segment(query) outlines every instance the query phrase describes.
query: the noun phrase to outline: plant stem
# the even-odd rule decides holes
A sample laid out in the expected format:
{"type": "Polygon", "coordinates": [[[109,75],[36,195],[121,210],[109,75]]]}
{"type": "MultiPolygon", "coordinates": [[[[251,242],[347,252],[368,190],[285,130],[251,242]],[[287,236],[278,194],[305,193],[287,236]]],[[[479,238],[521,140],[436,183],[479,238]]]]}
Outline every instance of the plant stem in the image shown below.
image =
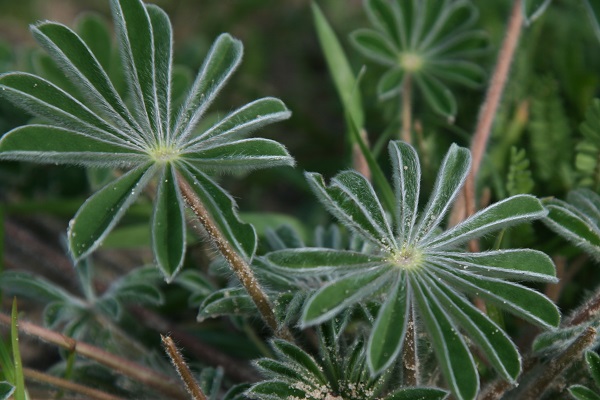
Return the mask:
{"type": "Polygon", "coordinates": [[[600,291],[597,291],[590,300],[586,301],[583,306],[576,310],[572,316],[567,320],[562,323],[566,327],[575,326],[583,323],[589,320],[600,312],[600,291]]]}
{"type": "Polygon", "coordinates": [[[461,212],[457,212],[460,221],[475,213],[476,208],[475,199],[475,179],[477,175],[484,155],[494,119],[505,87],[507,82],[510,69],[522,30],[523,20],[521,5],[522,0],[515,0],[513,6],[506,33],[484,102],[481,108],[475,133],[471,143],[472,165],[463,190],[462,201],[455,202],[455,208],[462,207],[461,212]]]}
{"type": "Polygon", "coordinates": [[[234,249],[219,229],[208,212],[187,181],[178,175],[178,185],[185,200],[192,210],[204,228],[209,237],[231,267],[240,281],[252,299],[265,322],[276,335],[286,340],[293,341],[293,337],[286,327],[279,328],[277,321],[273,312],[273,308],[266,294],[259,283],[245,259],[234,249]]]}
{"type": "Polygon", "coordinates": [[[401,100],[401,112],[402,126],[401,137],[403,141],[409,144],[412,142],[411,132],[412,130],[412,77],[410,73],[407,73],[402,83],[401,100]]]}
{"type": "MultiPolygon", "coordinates": [[[[144,384],[174,399],[185,399],[186,395],[180,389],[172,380],[171,378],[140,365],[131,361],[105,351],[99,348],[34,324],[30,322],[19,320],[19,330],[24,333],[38,338],[42,340],[70,351],[75,351],[80,355],[93,360],[132,379],[144,384]]],[[[0,312],[0,324],[10,325],[11,321],[10,317],[0,312]]]]}
{"type": "Polygon", "coordinates": [[[194,378],[192,373],[172,339],[168,336],[160,335],[165,349],[171,360],[176,370],[183,381],[189,394],[191,395],[194,400],[207,400],[207,398],[200,387],[198,383],[194,378]]]}
{"type": "Polygon", "coordinates": [[[572,364],[575,360],[579,358],[582,353],[594,343],[596,336],[596,330],[589,326],[585,331],[581,333],[573,343],[563,352],[556,358],[550,361],[542,373],[539,374],[537,379],[532,382],[522,397],[525,400],[529,399],[534,400],[540,399],[542,395],[562,371],[572,364]]]}
{"type": "Polygon", "coordinates": [[[97,400],[122,400],[122,398],[82,385],[70,381],[28,368],[23,368],[24,376],[30,380],[48,384],[56,387],[83,395],[87,398],[97,400]]]}
{"type": "Polygon", "coordinates": [[[411,309],[407,326],[407,330],[404,344],[403,359],[403,363],[404,385],[409,386],[418,386],[418,369],[417,346],[414,313],[414,309],[411,309]]]}

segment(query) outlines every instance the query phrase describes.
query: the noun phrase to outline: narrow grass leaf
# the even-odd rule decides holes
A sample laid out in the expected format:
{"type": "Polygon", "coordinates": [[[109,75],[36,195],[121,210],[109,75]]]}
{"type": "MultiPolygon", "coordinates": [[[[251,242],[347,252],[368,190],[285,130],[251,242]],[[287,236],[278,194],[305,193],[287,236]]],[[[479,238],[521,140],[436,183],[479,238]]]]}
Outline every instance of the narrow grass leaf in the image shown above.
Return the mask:
{"type": "Polygon", "coordinates": [[[190,135],[208,106],[223,86],[226,81],[235,70],[241,61],[243,51],[243,47],[240,41],[232,37],[228,34],[221,34],[213,44],[189,93],[181,108],[173,129],[174,136],[179,140],[179,144],[186,142],[189,135],[190,135]]]}
{"type": "Polygon", "coordinates": [[[178,187],[176,178],[174,168],[171,164],[166,164],[159,179],[157,194],[154,203],[154,210],[152,220],[152,247],[157,265],[167,282],[170,282],[183,265],[186,241],[185,235],[186,231],[183,200],[178,187]]]}
{"type": "Polygon", "coordinates": [[[386,284],[388,269],[379,268],[373,271],[367,271],[353,274],[332,282],[317,291],[306,303],[301,320],[302,327],[305,327],[321,323],[333,317],[344,309],[358,302],[371,294],[386,284]]]}
{"type": "Polygon", "coordinates": [[[438,268],[438,273],[444,274],[449,282],[467,292],[491,302],[499,307],[508,311],[532,323],[545,328],[556,328],[560,321],[560,314],[556,305],[545,296],[530,288],[511,282],[507,282],[493,278],[483,277],[462,273],[459,278],[456,271],[448,273],[438,268]]]}
{"type": "MultiPolygon", "coordinates": [[[[111,0],[111,8],[121,52],[122,59],[135,115],[138,123],[144,130],[157,134],[161,125],[159,119],[161,115],[158,104],[155,65],[155,51],[162,51],[161,47],[165,44],[159,42],[159,46],[155,46],[152,26],[148,12],[142,1],[138,0],[111,0]]],[[[159,136],[154,139],[160,141],[159,136]]],[[[165,34],[162,30],[159,34],[165,34]]]]}
{"type": "Polygon", "coordinates": [[[171,88],[173,48],[173,36],[172,27],[168,15],[160,8],[154,5],[145,5],[151,22],[154,47],[154,79],[156,88],[157,104],[160,123],[159,128],[162,140],[166,140],[170,130],[171,101],[172,97],[171,88]]]}
{"type": "Polygon", "coordinates": [[[236,209],[236,204],[232,197],[204,173],[192,166],[188,165],[178,170],[190,184],[201,201],[206,208],[221,232],[235,249],[241,255],[249,262],[254,255],[257,243],[257,238],[256,233],[252,225],[242,222],[239,218],[236,209]]]}
{"type": "Polygon", "coordinates": [[[394,46],[385,36],[378,32],[371,29],[363,29],[365,28],[354,31],[350,36],[351,43],[356,47],[356,49],[366,57],[386,65],[391,66],[396,65],[398,56],[394,48],[394,46]]]}
{"type": "Polygon", "coordinates": [[[573,385],[568,388],[569,393],[577,400],[600,400],[600,395],[588,388],[584,386],[576,384],[578,385],[573,385]]]}
{"type": "Polygon", "coordinates": [[[316,2],[312,2],[312,13],[318,38],[332,78],[345,110],[361,129],[364,125],[364,115],[360,93],[356,79],[341,45],[329,23],[316,2]]]}
{"type": "Polygon", "coordinates": [[[306,273],[313,274],[318,272],[327,273],[340,270],[350,270],[358,268],[367,268],[371,266],[385,262],[383,257],[353,251],[328,249],[322,248],[301,248],[299,249],[287,249],[271,252],[265,255],[265,258],[270,265],[287,273],[306,273]]]}
{"type": "Polygon", "coordinates": [[[282,101],[278,99],[269,97],[256,100],[234,111],[226,116],[211,127],[197,136],[190,139],[185,145],[185,151],[191,152],[201,150],[206,146],[215,143],[225,143],[243,138],[247,136],[256,130],[272,123],[284,120],[290,117],[291,113],[282,101]]]}
{"type": "Polygon", "coordinates": [[[321,368],[314,359],[313,357],[300,348],[286,341],[278,339],[274,339],[272,342],[273,349],[284,359],[291,363],[302,365],[309,372],[322,384],[327,384],[328,381],[321,368]]]}
{"type": "Polygon", "coordinates": [[[100,245],[110,230],[114,227],[131,204],[135,201],[154,173],[154,169],[148,163],[128,172],[116,180],[110,183],[90,197],[81,207],[69,225],[68,235],[70,252],[76,261],[86,257],[100,245]]]}
{"type": "Polygon", "coordinates": [[[547,212],[537,198],[529,195],[517,195],[493,204],[478,212],[454,227],[424,243],[429,248],[433,250],[444,247],[460,245],[493,231],[504,228],[535,219],[543,218],[547,212]]]}
{"type": "Polygon", "coordinates": [[[433,347],[444,377],[457,399],[462,400],[474,400],[479,388],[479,381],[475,363],[472,356],[457,329],[437,302],[435,295],[431,294],[425,282],[420,282],[419,278],[411,276],[411,280],[419,310],[428,333],[432,341],[433,347]]]}
{"type": "Polygon", "coordinates": [[[397,200],[396,219],[397,234],[399,243],[407,241],[415,223],[417,215],[420,187],[421,173],[420,164],[415,149],[411,146],[400,141],[391,141],[388,147],[390,154],[392,165],[395,196],[397,200]]]}
{"type": "Polygon", "coordinates": [[[416,74],[414,77],[415,81],[421,90],[425,98],[431,107],[438,113],[451,120],[453,119],[457,111],[457,106],[455,97],[445,84],[436,78],[427,74],[416,74]]]}
{"type": "Polygon", "coordinates": [[[96,104],[98,109],[107,111],[104,116],[120,127],[127,127],[127,134],[141,140],[140,131],[135,121],[111,82],[107,74],[84,42],[72,31],[63,25],[49,22],[45,22],[32,27],[32,32],[37,41],[47,50],[49,54],[79,88],[84,95],[89,98],[91,104],[96,104]]]}
{"type": "Polygon", "coordinates": [[[365,239],[373,243],[387,247],[391,247],[394,241],[390,226],[385,218],[383,209],[371,186],[363,176],[353,171],[347,171],[339,174],[332,180],[330,186],[326,187],[321,175],[306,173],[305,175],[313,191],[324,205],[345,225],[352,229],[365,239]]]}
{"type": "Polygon", "coordinates": [[[72,164],[99,167],[129,166],[136,163],[140,163],[147,159],[146,154],[91,137],[83,135],[78,132],[56,127],[44,125],[26,125],[14,129],[3,136],[0,142],[0,159],[8,160],[29,161],[40,163],[72,164]]]}
{"type": "Polygon", "coordinates": [[[463,253],[455,252],[427,253],[432,257],[441,261],[456,265],[459,271],[475,272],[479,275],[505,279],[535,281],[553,283],[557,282],[555,267],[549,256],[539,251],[528,249],[506,249],[508,250],[491,251],[476,253],[463,253]]]}
{"type": "Polygon", "coordinates": [[[406,333],[409,316],[411,291],[409,286],[406,285],[406,277],[402,273],[393,284],[393,288],[387,295],[387,299],[379,311],[376,320],[369,337],[367,349],[367,361],[372,375],[376,375],[389,367],[396,359],[402,348],[406,333]]]}
{"type": "Polygon", "coordinates": [[[207,146],[192,153],[186,153],[182,155],[186,160],[205,171],[209,170],[230,171],[247,171],[259,168],[265,168],[277,166],[294,166],[294,160],[287,151],[284,146],[277,142],[269,139],[257,138],[250,138],[224,143],[220,143],[207,146]]]}
{"type": "Polygon", "coordinates": [[[29,397],[26,392],[22,361],[21,357],[20,346],[18,335],[18,321],[17,302],[16,298],[13,297],[11,317],[11,325],[10,329],[11,333],[11,343],[14,368],[15,380],[14,384],[15,388],[14,395],[14,400],[25,400],[29,397]]]}
{"type": "Polygon", "coordinates": [[[448,151],[439,170],[430,199],[424,210],[414,231],[414,236],[411,238],[413,242],[427,241],[427,238],[431,236],[435,228],[439,225],[461,188],[465,180],[469,170],[471,162],[470,153],[468,149],[459,147],[453,144],[448,151]]]}
{"type": "Polygon", "coordinates": [[[422,400],[443,400],[448,397],[449,393],[444,390],[436,388],[416,387],[411,388],[403,388],[396,391],[388,395],[387,395],[382,399],[387,400],[413,400],[417,399],[422,400]]]}
{"type": "Polygon", "coordinates": [[[45,79],[27,73],[15,72],[0,75],[0,95],[23,108],[32,114],[64,128],[76,130],[91,136],[107,140],[116,140],[129,147],[134,147],[127,140],[122,133],[105,121],[72,96],[45,79]]]}
{"type": "Polygon", "coordinates": [[[521,370],[521,358],[515,345],[500,327],[463,297],[448,287],[437,283],[433,279],[429,279],[429,286],[437,296],[446,311],[472,339],[483,352],[495,369],[507,380],[514,382],[521,370]]]}

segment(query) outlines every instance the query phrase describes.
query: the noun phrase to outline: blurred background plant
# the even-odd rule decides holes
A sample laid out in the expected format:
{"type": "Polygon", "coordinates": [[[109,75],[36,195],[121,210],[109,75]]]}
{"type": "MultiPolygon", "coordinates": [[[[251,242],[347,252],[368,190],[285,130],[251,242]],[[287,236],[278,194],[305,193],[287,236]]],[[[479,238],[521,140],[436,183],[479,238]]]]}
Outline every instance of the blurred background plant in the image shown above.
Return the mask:
{"type": "MultiPolygon", "coordinates": [[[[42,168],[26,163],[0,163],[0,262],[2,270],[3,311],[10,309],[11,293],[30,291],[34,286],[47,297],[19,296],[19,307],[30,321],[36,319],[107,350],[127,349],[141,357],[134,359],[169,376],[175,376],[162,357],[155,331],[173,333],[194,368],[202,371],[200,383],[215,398],[244,398],[233,383],[254,382],[260,378],[248,360],[274,356],[265,332],[253,309],[227,273],[219,269],[212,250],[203,239],[190,234],[186,268],[173,285],[156,284],[148,291],[147,305],[121,295],[140,266],[151,261],[147,223],[151,213],[151,203],[139,202],[108,238],[94,259],[94,274],[77,273],[65,254],[64,237],[68,221],[88,194],[104,183],[107,173],[53,165],[42,168]],[[198,306],[202,305],[204,322],[197,324],[198,306]],[[16,275],[15,270],[25,271],[31,275],[16,275]]],[[[599,111],[600,57],[598,37],[586,14],[586,2],[553,0],[543,14],[524,29],[477,183],[477,196],[482,206],[520,193],[566,200],[550,202],[559,211],[573,214],[590,232],[572,230],[558,235],[541,223],[513,228],[482,240],[482,248],[530,247],[548,253],[557,265],[558,285],[538,286],[569,317],[557,332],[562,341],[556,348],[543,344],[557,340],[557,336],[539,337],[530,359],[549,359],[570,349],[589,327],[597,329],[599,271],[592,244],[581,247],[581,240],[595,241],[599,220],[590,217],[590,209],[581,210],[581,188],[597,193],[600,189],[599,111]]],[[[237,199],[243,219],[254,224],[261,239],[259,253],[312,243],[332,248],[360,248],[347,231],[313,237],[315,227],[332,221],[311,194],[301,171],[316,171],[328,177],[352,166],[352,142],[347,139],[344,113],[317,37],[308,0],[258,0],[250,2],[221,1],[163,0],[155,2],[168,13],[173,23],[178,86],[188,86],[215,37],[225,30],[242,41],[246,49],[243,64],[210,111],[214,119],[254,99],[268,95],[283,99],[293,115],[288,121],[261,131],[261,135],[284,143],[297,162],[298,168],[277,168],[237,177],[221,177],[221,183],[237,199]],[[293,235],[282,223],[295,227],[293,235]]],[[[0,0],[0,72],[20,70],[60,79],[34,43],[26,26],[34,21],[48,19],[82,29],[96,21],[111,21],[107,0],[24,0],[17,2],[0,0]]],[[[389,67],[370,62],[352,46],[350,36],[357,28],[373,26],[374,16],[365,12],[363,1],[320,0],[318,4],[337,35],[353,71],[361,71],[356,89],[361,91],[366,137],[385,174],[389,165],[384,148],[401,128],[398,101],[380,101],[379,81],[389,67]]],[[[457,84],[451,88],[457,107],[432,107],[426,94],[412,105],[412,140],[421,160],[423,177],[421,199],[427,198],[444,155],[452,142],[468,146],[485,91],[457,84]]],[[[485,32],[487,51],[477,57],[477,70],[490,71],[503,38],[511,2],[491,1],[478,5],[478,17],[468,25],[474,32],[485,32]]],[[[63,375],[69,368],[69,352],[21,337],[23,363],[44,371],[51,367],[63,375]]],[[[77,358],[78,380],[87,375],[93,385],[117,386],[124,397],[143,389],[133,381],[77,358]]],[[[524,322],[499,312],[493,319],[506,330],[526,355],[538,331],[524,322]]],[[[563,390],[565,381],[594,387],[585,369],[568,365],[556,373],[560,380],[545,395],[550,397],[563,390]]],[[[0,98],[0,133],[26,123],[31,117],[0,98]]],[[[281,297],[277,315],[297,318],[307,293],[281,297]]],[[[264,280],[282,292],[298,284],[264,272],[264,280]]],[[[120,68],[109,65],[116,55],[114,48],[105,46],[107,64],[118,83],[120,68]]],[[[479,372],[484,381],[495,377],[490,366],[482,365],[479,372]]],[[[307,290],[317,288],[322,282],[301,282],[307,290]]],[[[523,374],[535,383],[537,373],[525,370],[523,374]]],[[[344,348],[361,349],[361,344],[346,343],[344,348]]],[[[355,321],[350,327],[360,332],[364,327],[355,321]]],[[[161,396],[144,387],[146,396],[161,396]]],[[[272,380],[286,375],[271,371],[272,380]]],[[[575,357],[582,366],[581,349],[575,357]]],[[[314,336],[312,347],[323,337],[314,336]]]]}

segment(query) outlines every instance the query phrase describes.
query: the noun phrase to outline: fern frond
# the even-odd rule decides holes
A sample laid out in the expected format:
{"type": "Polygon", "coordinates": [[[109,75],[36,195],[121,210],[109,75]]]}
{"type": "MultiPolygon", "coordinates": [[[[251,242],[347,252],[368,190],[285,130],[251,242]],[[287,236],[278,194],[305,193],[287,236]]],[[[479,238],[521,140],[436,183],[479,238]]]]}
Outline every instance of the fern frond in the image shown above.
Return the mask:
{"type": "Polygon", "coordinates": [[[576,146],[575,166],[578,174],[578,186],[583,187],[587,187],[596,192],[600,191],[600,99],[595,99],[587,110],[585,121],[581,124],[580,128],[583,138],[576,146]]]}
{"type": "Polygon", "coordinates": [[[534,184],[530,167],[530,162],[524,149],[520,149],[520,150],[513,146],[510,153],[509,167],[507,175],[506,188],[509,196],[512,196],[520,194],[530,194],[534,188],[534,184]]]}

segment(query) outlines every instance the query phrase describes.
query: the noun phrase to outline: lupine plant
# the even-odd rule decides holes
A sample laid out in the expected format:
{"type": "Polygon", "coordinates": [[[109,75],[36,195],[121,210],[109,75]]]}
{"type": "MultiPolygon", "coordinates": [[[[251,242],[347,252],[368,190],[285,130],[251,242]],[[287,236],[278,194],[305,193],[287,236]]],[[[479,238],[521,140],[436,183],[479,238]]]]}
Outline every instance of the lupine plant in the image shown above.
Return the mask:
{"type": "MultiPolygon", "coordinates": [[[[8,209],[7,231],[35,248],[74,280],[68,288],[7,258],[10,271],[0,271],[1,292],[44,304],[39,326],[29,316],[0,314],[0,324],[11,326],[11,341],[0,341],[0,399],[25,400],[37,381],[66,390],[94,399],[147,398],[234,400],[434,400],[596,398],[592,381],[598,382],[600,291],[596,288],[578,308],[573,291],[594,288],[579,281],[578,271],[600,261],[600,197],[598,193],[599,103],[588,97],[595,90],[587,80],[579,96],[568,103],[586,117],[576,142],[561,135],[555,143],[575,143],[561,175],[570,193],[547,193],[543,187],[551,172],[536,173],[541,145],[533,142],[543,125],[540,100],[519,97],[528,89],[527,70],[544,70],[548,65],[525,68],[515,61],[515,84],[506,84],[523,26],[537,27],[555,9],[550,0],[515,0],[497,66],[489,72],[480,60],[490,56],[492,35],[480,26],[476,4],[469,0],[364,0],[362,16],[374,29],[353,29],[347,41],[359,52],[351,60],[319,5],[312,3],[317,34],[342,103],[353,144],[359,144],[352,166],[329,178],[316,171],[289,180],[316,199],[317,207],[299,206],[311,218],[277,217],[291,224],[269,224],[276,219],[271,213],[241,214],[220,175],[233,174],[233,181],[243,181],[251,170],[268,168],[286,177],[296,162],[280,142],[250,136],[256,131],[292,116],[283,101],[267,96],[241,106],[227,104],[228,113],[212,109],[217,96],[242,62],[242,42],[224,32],[207,49],[195,80],[184,88],[186,69],[174,65],[173,27],[165,10],[139,0],[109,0],[116,42],[113,46],[109,25],[88,14],[75,29],[45,20],[30,27],[44,55],[32,51],[33,71],[0,73],[0,121],[11,124],[2,114],[9,103],[30,115],[30,122],[13,126],[0,138],[0,180],[9,175],[3,168],[29,162],[84,167],[93,193],[73,213],[65,236],[54,241],[64,254],[40,245],[14,227],[12,204],[0,207],[0,220],[8,209]],[[150,250],[146,260],[115,276],[106,258],[110,245],[132,213],[143,222],[150,250]],[[396,121],[402,124],[402,142],[383,134],[372,150],[369,143],[370,110],[361,101],[370,92],[377,112],[385,99],[400,98],[396,121]],[[43,372],[22,366],[19,335],[32,335],[60,348],[60,360],[43,372]],[[449,90],[452,83],[467,85],[471,92],[484,84],[492,76],[478,124],[475,109],[460,120],[478,126],[469,150],[464,127],[452,127],[465,92],[449,90]],[[372,71],[353,73],[363,56],[387,68],[371,88],[363,89],[372,71]],[[489,161],[483,156],[495,114],[501,114],[497,129],[507,129],[489,161]],[[488,162],[492,184],[476,180],[481,162],[488,162]],[[497,109],[506,85],[506,104],[497,109]],[[386,141],[389,155],[378,156],[386,141]],[[446,118],[422,119],[437,113],[446,118]]],[[[597,31],[596,7],[584,0],[584,9],[597,31]]],[[[551,98],[555,119],[567,118],[559,100],[551,98]]],[[[528,44],[532,48],[544,35],[540,27],[528,44]]],[[[585,278],[596,285],[599,277],[590,267],[585,278]]],[[[581,122],[572,116],[560,126],[573,126],[581,122]]]]}

